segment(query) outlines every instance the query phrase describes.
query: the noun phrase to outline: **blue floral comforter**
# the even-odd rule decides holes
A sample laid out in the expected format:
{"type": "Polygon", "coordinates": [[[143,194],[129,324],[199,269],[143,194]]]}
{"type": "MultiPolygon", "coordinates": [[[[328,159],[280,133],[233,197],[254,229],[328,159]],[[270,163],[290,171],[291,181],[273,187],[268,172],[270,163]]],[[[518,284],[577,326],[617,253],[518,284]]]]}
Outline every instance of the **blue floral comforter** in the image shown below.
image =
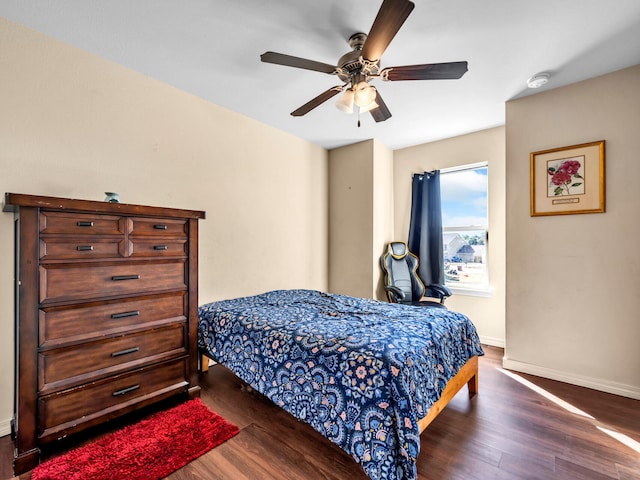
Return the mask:
{"type": "Polygon", "coordinates": [[[400,305],[309,290],[279,290],[255,296],[209,303],[199,308],[199,346],[247,383],[297,418],[304,421],[355,458],[372,480],[416,479],[416,461],[420,448],[418,421],[439,398],[446,384],[472,356],[483,354],[475,327],[465,315],[448,310],[400,305]]]}

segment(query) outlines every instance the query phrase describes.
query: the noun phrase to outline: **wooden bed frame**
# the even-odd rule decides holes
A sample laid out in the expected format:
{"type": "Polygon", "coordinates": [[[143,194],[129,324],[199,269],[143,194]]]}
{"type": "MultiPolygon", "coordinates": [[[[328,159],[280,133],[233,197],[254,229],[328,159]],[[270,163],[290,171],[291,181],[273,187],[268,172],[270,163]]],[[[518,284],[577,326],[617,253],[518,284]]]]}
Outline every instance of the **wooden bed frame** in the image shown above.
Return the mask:
{"type": "Polygon", "coordinates": [[[419,430],[421,434],[426,428],[446,406],[455,395],[467,384],[470,398],[478,393],[478,356],[472,356],[467,362],[453,378],[451,378],[445,387],[439,400],[432,405],[426,416],[418,421],[419,430]]]}
{"type": "MultiPolygon", "coordinates": [[[[467,362],[453,378],[451,378],[445,387],[439,400],[433,404],[426,416],[418,421],[419,430],[421,434],[427,427],[444,409],[454,396],[467,384],[470,398],[478,393],[478,356],[472,356],[467,362]]],[[[209,367],[209,358],[205,353],[201,353],[201,372],[206,372],[209,367]]]]}

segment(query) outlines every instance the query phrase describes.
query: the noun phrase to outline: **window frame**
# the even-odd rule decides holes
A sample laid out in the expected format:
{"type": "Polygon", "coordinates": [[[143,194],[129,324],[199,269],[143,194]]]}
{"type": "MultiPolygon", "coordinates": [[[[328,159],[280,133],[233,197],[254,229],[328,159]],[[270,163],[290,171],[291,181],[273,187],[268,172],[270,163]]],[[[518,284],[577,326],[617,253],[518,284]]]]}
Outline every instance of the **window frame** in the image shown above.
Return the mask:
{"type": "Polygon", "coordinates": [[[487,168],[487,206],[486,225],[470,225],[447,227],[443,226],[443,244],[444,242],[444,234],[449,233],[477,231],[484,232],[485,244],[485,255],[484,253],[485,266],[484,283],[461,284],[445,280],[445,285],[455,293],[465,295],[486,297],[491,296],[493,289],[490,285],[490,276],[489,267],[490,263],[489,246],[489,194],[489,179],[488,174],[489,166],[488,161],[484,161],[471,164],[467,164],[454,167],[440,169],[441,179],[441,183],[444,176],[448,174],[471,170],[475,170],[483,168],[487,168]]]}

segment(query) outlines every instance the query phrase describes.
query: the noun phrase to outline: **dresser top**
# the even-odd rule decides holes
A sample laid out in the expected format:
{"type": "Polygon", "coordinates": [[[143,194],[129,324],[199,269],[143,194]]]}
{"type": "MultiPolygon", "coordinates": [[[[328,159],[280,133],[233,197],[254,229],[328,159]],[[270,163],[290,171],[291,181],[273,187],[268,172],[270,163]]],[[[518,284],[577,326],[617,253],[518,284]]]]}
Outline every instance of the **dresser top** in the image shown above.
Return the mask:
{"type": "Polygon", "coordinates": [[[159,207],[121,203],[117,203],[42,196],[11,193],[5,193],[3,207],[3,212],[16,212],[19,207],[33,207],[48,210],[113,214],[170,217],[182,218],[205,219],[205,212],[201,211],[159,207]]]}

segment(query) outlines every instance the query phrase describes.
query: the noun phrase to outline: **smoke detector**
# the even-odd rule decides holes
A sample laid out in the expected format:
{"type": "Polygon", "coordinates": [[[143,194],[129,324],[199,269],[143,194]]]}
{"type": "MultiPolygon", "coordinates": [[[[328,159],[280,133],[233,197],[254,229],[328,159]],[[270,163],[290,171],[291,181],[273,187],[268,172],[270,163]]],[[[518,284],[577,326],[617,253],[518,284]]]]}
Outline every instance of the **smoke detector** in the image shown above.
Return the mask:
{"type": "Polygon", "coordinates": [[[539,88],[548,83],[550,77],[549,73],[544,72],[536,74],[527,80],[527,84],[528,88],[534,89],[539,88]]]}

